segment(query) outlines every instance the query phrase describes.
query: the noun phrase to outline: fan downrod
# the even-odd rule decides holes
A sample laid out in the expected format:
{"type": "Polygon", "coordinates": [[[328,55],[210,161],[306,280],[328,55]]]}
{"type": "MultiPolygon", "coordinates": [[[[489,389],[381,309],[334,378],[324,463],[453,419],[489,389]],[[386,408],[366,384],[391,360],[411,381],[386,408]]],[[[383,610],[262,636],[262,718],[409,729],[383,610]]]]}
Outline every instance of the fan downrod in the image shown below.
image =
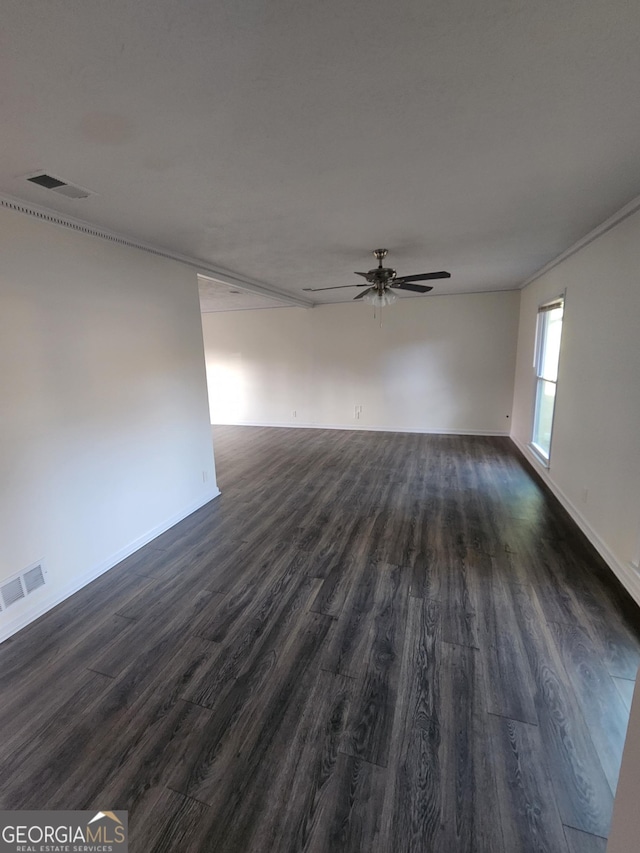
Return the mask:
{"type": "Polygon", "coordinates": [[[382,268],[382,260],[386,257],[388,253],[388,249],[375,249],[372,253],[379,263],[379,268],[382,268]]]}
{"type": "Polygon", "coordinates": [[[396,277],[396,273],[395,269],[383,267],[383,260],[388,254],[388,249],[375,249],[372,253],[378,261],[378,267],[369,271],[366,277],[367,281],[381,293],[396,277]]]}

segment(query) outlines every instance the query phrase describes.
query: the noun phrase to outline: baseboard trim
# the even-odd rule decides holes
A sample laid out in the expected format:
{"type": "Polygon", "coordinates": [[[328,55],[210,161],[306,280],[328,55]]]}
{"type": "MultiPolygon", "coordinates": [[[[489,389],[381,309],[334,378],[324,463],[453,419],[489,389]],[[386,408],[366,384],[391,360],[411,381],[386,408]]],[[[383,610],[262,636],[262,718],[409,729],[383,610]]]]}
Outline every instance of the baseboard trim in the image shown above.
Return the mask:
{"type": "Polygon", "coordinates": [[[548,489],[560,503],[636,602],[640,606],[640,574],[631,563],[626,564],[618,559],[607,544],[599,535],[578,509],[553,480],[548,470],[528,447],[512,435],[511,440],[524,458],[534,469],[548,489]]]}
{"type": "Polygon", "coordinates": [[[494,436],[509,436],[509,432],[505,431],[472,430],[454,429],[422,429],[402,428],[390,426],[370,426],[346,424],[333,424],[273,422],[238,421],[231,423],[213,423],[211,427],[220,426],[247,426],[298,429],[317,429],[355,431],[388,432],[403,434],[463,435],[494,436]]]}
{"type": "MultiPolygon", "coordinates": [[[[41,595],[33,603],[34,607],[27,612],[21,612],[16,618],[0,626],[0,644],[39,618],[138,550],[212,500],[220,495],[220,490],[216,487],[204,496],[140,536],[118,551],[80,575],[76,576],[64,589],[53,592],[47,597],[41,595]]],[[[0,616],[6,616],[8,612],[4,611],[0,616]]],[[[33,598],[39,594],[37,590],[33,598]]],[[[46,592],[43,586],[42,593],[46,592]]]]}

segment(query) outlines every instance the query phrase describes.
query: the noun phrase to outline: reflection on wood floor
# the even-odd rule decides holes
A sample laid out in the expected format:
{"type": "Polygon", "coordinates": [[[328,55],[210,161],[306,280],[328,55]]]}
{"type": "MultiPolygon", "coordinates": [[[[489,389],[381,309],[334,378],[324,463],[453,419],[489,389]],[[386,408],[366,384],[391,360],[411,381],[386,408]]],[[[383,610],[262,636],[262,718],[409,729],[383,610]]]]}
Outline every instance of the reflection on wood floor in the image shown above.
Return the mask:
{"type": "Polygon", "coordinates": [[[128,809],[132,852],[286,853],[290,851],[385,853],[604,852],[640,648],[639,612],[559,507],[533,480],[507,438],[472,437],[232,427],[214,429],[220,496],[0,647],[0,808],[128,809]]]}

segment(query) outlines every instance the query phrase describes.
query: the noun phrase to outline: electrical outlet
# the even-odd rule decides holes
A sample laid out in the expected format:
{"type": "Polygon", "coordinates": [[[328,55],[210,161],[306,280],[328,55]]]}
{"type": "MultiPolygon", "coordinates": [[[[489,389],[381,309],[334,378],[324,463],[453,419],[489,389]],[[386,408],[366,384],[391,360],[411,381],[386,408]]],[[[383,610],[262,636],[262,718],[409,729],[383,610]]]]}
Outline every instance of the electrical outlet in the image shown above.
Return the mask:
{"type": "Polygon", "coordinates": [[[293,418],[297,418],[297,410],[293,410],[292,412],[292,416],[293,418]]]}
{"type": "Polygon", "coordinates": [[[208,472],[205,470],[203,470],[202,473],[202,477],[203,483],[206,483],[208,479],[208,472]]]}

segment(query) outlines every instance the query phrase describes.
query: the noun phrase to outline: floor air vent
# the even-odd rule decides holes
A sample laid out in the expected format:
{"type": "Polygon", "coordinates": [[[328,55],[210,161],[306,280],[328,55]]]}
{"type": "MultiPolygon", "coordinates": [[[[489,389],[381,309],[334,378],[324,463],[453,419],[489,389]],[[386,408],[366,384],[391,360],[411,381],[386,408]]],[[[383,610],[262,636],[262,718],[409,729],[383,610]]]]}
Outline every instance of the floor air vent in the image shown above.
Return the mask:
{"type": "Polygon", "coordinates": [[[5,610],[13,604],[22,599],[45,584],[45,572],[41,562],[33,565],[19,575],[5,582],[0,585],[0,598],[5,610]]]}

